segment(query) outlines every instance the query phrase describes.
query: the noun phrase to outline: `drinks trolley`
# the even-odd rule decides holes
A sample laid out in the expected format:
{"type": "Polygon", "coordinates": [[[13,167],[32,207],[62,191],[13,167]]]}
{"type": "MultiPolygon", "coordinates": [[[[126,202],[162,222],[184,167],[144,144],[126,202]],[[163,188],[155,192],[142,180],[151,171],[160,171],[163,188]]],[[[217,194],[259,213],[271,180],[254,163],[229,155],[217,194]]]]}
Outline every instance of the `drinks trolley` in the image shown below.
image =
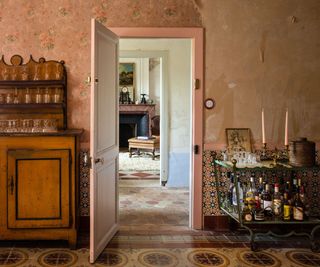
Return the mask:
{"type": "MultiPolygon", "coordinates": [[[[213,163],[214,165],[218,201],[220,210],[234,220],[239,223],[240,226],[248,231],[250,235],[250,243],[252,252],[258,249],[256,238],[260,236],[288,237],[293,235],[306,237],[309,239],[312,251],[318,252],[320,248],[319,243],[315,238],[315,234],[320,227],[320,218],[319,214],[314,214],[310,213],[308,217],[302,221],[289,220],[285,221],[281,219],[271,218],[266,220],[258,221],[254,220],[250,221],[246,221],[243,219],[241,198],[240,195],[240,188],[237,186],[239,181],[245,181],[247,178],[245,174],[249,173],[256,178],[254,180],[257,184],[257,175],[271,178],[269,182],[274,182],[278,175],[284,180],[289,180],[288,176],[296,175],[297,172],[303,173],[310,171],[318,176],[320,175],[319,166],[307,167],[294,167],[287,164],[278,164],[274,165],[271,161],[265,161],[252,166],[241,164],[237,165],[237,160],[227,161],[223,161],[215,159],[213,163]],[[226,189],[229,184],[230,186],[230,177],[227,177],[228,172],[232,176],[234,180],[236,196],[236,205],[232,205],[228,200],[228,193],[226,189]],[[295,228],[287,233],[277,233],[273,231],[274,226],[283,227],[292,227],[295,228]],[[300,228],[303,227],[303,231],[296,231],[296,228],[300,228]],[[276,173],[277,175],[272,175],[276,173]]],[[[309,199],[313,199],[312,201],[318,201],[318,194],[313,192],[309,199]]]]}

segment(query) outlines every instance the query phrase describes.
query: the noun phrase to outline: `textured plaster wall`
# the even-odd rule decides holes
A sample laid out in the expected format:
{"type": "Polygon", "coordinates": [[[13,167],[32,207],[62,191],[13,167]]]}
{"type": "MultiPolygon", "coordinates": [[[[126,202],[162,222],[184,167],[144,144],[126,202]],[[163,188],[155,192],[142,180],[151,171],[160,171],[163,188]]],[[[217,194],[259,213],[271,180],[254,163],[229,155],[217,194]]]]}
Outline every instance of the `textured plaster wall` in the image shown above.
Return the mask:
{"type": "Polygon", "coordinates": [[[177,26],[201,26],[200,16],[193,1],[187,0],[95,0],[88,1],[84,0],[56,0],[52,1],[46,0],[31,0],[24,3],[18,0],[0,0],[0,54],[5,55],[5,60],[9,63],[12,55],[19,54],[28,59],[31,53],[36,60],[41,56],[47,59],[62,60],[66,62],[68,74],[68,123],[71,128],[82,128],[86,130],[82,138],[82,147],[87,146],[89,141],[89,131],[90,87],[85,82],[90,70],[90,20],[92,16],[105,25],[112,27],[149,27],[160,26],[164,27],[177,26]]]}
{"type": "Polygon", "coordinates": [[[20,0],[0,0],[0,51],[8,62],[13,53],[27,57],[31,54],[37,59],[42,56],[50,59],[65,60],[68,69],[69,103],[69,126],[85,128],[86,132],[82,139],[83,145],[89,141],[89,88],[85,81],[90,69],[90,18],[94,17],[107,26],[119,27],[148,26],[186,27],[191,26],[204,26],[206,33],[205,46],[205,96],[215,98],[217,105],[215,109],[205,112],[205,144],[225,144],[224,128],[229,127],[247,127],[252,130],[254,142],[261,142],[260,119],[260,111],[263,106],[266,112],[266,142],[283,143],[284,120],[285,108],[289,107],[289,135],[290,139],[300,136],[306,136],[319,143],[320,119],[318,115],[320,98],[320,78],[318,74],[320,67],[320,1],[316,0],[181,0],[94,0],[90,1],[78,0],[31,0],[22,5],[20,0]]]}
{"type": "Polygon", "coordinates": [[[261,138],[261,108],[265,108],[266,134],[267,143],[283,144],[284,140],[285,108],[289,108],[289,140],[302,136],[320,142],[320,89],[320,77],[319,73],[320,65],[320,1],[316,0],[273,0],[269,1],[259,0],[252,1],[244,0],[209,0],[198,1],[203,20],[203,24],[206,29],[206,47],[205,51],[206,69],[206,97],[213,97],[218,104],[214,110],[205,112],[205,143],[225,144],[225,127],[242,127],[251,129],[254,141],[260,146],[261,138]]]}

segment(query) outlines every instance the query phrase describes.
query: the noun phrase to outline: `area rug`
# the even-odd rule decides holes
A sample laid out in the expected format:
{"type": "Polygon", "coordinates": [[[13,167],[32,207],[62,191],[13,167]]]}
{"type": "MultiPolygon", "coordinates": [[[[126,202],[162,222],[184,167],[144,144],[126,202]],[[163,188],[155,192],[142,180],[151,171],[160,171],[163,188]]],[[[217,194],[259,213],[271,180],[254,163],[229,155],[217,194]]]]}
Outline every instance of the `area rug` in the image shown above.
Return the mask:
{"type": "Polygon", "coordinates": [[[120,152],[119,155],[119,170],[122,171],[145,171],[160,170],[160,161],[159,157],[156,157],[153,161],[152,158],[149,154],[134,155],[130,158],[129,156],[129,152],[120,152]]]}

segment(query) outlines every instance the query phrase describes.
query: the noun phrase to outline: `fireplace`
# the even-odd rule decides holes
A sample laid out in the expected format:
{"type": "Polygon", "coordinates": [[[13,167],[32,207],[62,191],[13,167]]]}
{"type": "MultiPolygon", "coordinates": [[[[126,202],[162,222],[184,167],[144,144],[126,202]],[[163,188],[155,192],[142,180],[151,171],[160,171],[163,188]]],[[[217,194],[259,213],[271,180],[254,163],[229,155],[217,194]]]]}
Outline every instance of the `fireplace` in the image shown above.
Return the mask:
{"type": "Polygon", "coordinates": [[[120,125],[119,128],[119,143],[120,147],[128,147],[128,139],[138,136],[151,136],[151,119],[155,114],[155,104],[148,105],[150,104],[119,104],[119,115],[120,113],[119,120],[120,125]]]}
{"type": "Polygon", "coordinates": [[[147,114],[120,114],[119,120],[120,124],[119,129],[119,146],[122,147],[128,147],[128,139],[138,136],[148,136],[149,132],[149,119],[147,114]]]}

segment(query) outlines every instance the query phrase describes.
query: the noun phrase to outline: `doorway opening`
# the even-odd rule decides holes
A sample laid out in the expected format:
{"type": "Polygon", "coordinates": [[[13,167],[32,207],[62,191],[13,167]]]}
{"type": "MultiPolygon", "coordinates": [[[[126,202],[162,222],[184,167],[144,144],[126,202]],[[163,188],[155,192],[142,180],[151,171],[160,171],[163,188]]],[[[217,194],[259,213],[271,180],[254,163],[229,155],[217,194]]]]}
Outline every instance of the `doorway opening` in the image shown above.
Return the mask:
{"type": "Polygon", "coordinates": [[[120,101],[119,114],[119,137],[120,143],[119,166],[119,203],[120,225],[131,229],[135,226],[141,229],[147,225],[155,228],[171,226],[189,227],[189,209],[190,205],[189,186],[191,182],[191,119],[192,107],[191,103],[192,65],[191,39],[142,39],[120,39],[119,52],[119,77],[123,76],[121,64],[132,64],[132,72],[133,82],[129,85],[119,86],[120,101]],[[121,94],[129,92],[130,103],[121,103],[121,94]],[[154,129],[157,125],[153,122],[153,118],[158,118],[158,133],[154,134],[154,129]],[[153,148],[143,145],[148,141],[156,143],[153,148]],[[144,122],[152,122],[146,125],[140,122],[142,117],[147,117],[144,122]],[[137,139],[138,145],[131,138],[140,138],[141,142],[137,139]],[[128,138],[126,143],[120,140],[128,138]],[[152,149],[155,149],[155,155],[152,155],[152,149]],[[142,130],[143,126],[147,128],[142,130]]]}

